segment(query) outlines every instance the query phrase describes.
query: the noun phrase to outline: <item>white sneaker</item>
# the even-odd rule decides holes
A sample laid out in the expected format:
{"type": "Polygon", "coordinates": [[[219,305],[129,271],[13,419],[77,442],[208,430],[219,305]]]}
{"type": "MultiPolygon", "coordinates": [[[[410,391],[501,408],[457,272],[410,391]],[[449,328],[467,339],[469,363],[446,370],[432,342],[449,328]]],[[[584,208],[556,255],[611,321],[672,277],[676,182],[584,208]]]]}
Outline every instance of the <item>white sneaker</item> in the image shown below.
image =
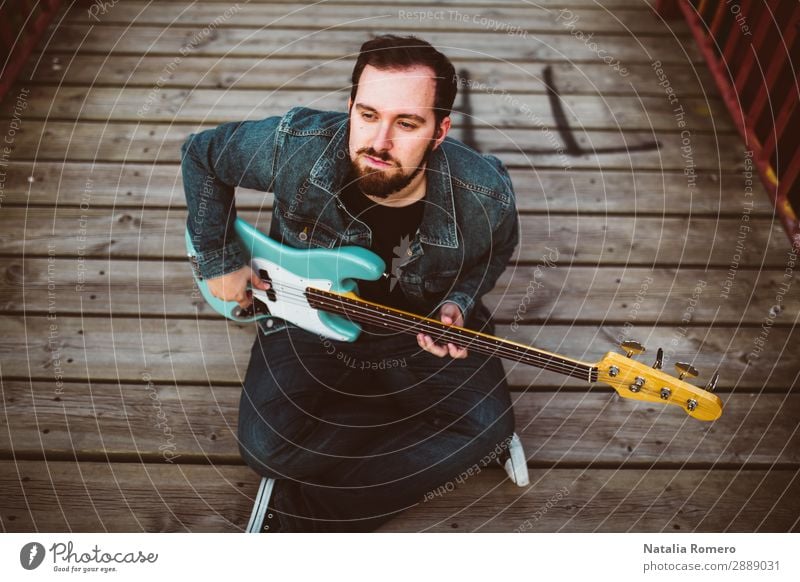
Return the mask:
{"type": "Polygon", "coordinates": [[[260,533],[263,531],[270,531],[269,524],[265,525],[265,516],[269,517],[268,522],[272,521],[273,514],[267,516],[268,506],[274,487],[275,483],[274,479],[264,477],[261,481],[258,491],[255,498],[252,512],[245,533],[260,533]]]}
{"type": "Polygon", "coordinates": [[[514,433],[511,439],[508,450],[508,456],[503,466],[510,480],[521,487],[529,485],[529,474],[525,455],[520,438],[514,433]]]}

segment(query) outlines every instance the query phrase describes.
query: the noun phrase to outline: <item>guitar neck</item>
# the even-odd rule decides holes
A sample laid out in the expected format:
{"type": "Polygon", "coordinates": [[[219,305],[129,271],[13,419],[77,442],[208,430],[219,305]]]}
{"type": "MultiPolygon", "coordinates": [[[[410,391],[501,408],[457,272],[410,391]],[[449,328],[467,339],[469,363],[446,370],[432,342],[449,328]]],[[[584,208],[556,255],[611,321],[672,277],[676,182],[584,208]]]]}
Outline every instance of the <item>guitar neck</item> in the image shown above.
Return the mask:
{"type": "Polygon", "coordinates": [[[431,336],[436,342],[453,344],[491,356],[496,356],[530,365],[593,383],[598,380],[598,368],[594,365],[462,327],[447,325],[439,321],[375,303],[362,299],[353,294],[343,294],[307,287],[305,293],[308,303],[316,309],[345,316],[358,323],[369,323],[394,331],[416,335],[421,332],[431,336]]]}

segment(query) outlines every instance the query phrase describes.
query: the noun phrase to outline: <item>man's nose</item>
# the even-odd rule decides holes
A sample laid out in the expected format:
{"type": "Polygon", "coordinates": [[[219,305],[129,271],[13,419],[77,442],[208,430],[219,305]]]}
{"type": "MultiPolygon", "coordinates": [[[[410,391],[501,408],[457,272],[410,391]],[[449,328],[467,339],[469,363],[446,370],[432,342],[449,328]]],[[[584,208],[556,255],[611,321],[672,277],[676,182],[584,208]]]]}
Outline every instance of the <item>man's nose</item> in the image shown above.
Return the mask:
{"type": "Polygon", "coordinates": [[[379,152],[387,151],[392,148],[391,124],[381,124],[373,138],[372,148],[379,152]]]}

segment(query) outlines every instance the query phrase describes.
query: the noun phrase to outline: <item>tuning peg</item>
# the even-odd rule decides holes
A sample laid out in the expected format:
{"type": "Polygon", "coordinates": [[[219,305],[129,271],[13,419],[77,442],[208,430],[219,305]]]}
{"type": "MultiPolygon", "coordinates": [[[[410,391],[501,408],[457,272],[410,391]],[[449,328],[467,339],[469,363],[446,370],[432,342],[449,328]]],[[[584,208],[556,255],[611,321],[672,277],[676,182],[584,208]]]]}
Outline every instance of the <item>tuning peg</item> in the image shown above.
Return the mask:
{"type": "Polygon", "coordinates": [[[663,350],[662,348],[658,348],[656,359],[653,365],[654,370],[655,369],[662,369],[663,363],[663,350]]]}
{"type": "Polygon", "coordinates": [[[699,373],[698,370],[691,365],[687,363],[682,362],[678,362],[674,365],[679,374],[679,379],[683,380],[684,377],[693,378],[697,377],[699,373]]]}
{"type": "Polygon", "coordinates": [[[718,372],[713,375],[711,379],[705,388],[705,390],[709,392],[713,392],[715,390],[717,382],[719,378],[719,374],[718,372]]]}
{"type": "Polygon", "coordinates": [[[644,346],[638,342],[633,340],[628,340],[621,343],[620,346],[626,354],[629,359],[634,355],[638,355],[645,352],[646,350],[644,346]]]}

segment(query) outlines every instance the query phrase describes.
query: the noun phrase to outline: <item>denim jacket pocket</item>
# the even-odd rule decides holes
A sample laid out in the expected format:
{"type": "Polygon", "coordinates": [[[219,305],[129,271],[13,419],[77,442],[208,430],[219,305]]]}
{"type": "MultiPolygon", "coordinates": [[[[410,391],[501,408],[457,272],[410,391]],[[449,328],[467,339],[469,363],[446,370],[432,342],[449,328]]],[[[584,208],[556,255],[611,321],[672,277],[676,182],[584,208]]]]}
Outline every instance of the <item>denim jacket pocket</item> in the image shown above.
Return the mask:
{"type": "Polygon", "coordinates": [[[284,243],[296,248],[335,248],[340,242],[340,237],[334,230],[327,227],[316,219],[295,214],[285,214],[280,216],[280,232],[284,243]]]}

